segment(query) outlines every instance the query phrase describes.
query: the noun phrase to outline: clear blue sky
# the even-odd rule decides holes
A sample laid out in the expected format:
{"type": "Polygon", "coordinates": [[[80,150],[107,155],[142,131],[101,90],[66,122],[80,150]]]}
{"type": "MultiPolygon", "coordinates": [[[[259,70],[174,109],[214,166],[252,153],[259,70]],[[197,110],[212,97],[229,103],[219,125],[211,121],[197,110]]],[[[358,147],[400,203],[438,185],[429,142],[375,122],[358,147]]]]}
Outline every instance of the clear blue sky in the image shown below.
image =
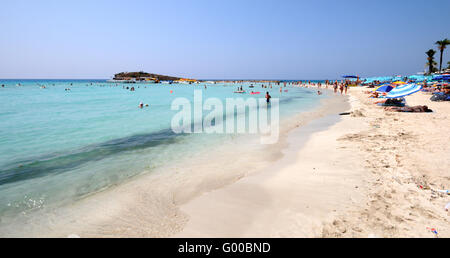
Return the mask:
{"type": "MultiPolygon", "coordinates": [[[[306,1],[223,0],[137,1],[99,0],[85,1],[57,0],[53,1],[43,0],[38,1],[2,0],[0,12],[0,78],[108,78],[117,72],[142,70],[155,73],[196,78],[327,79],[337,78],[344,74],[358,74],[364,76],[411,74],[424,70],[426,59],[424,52],[431,48],[436,49],[434,42],[450,36],[449,0],[335,1],[314,0],[306,1]]],[[[450,59],[450,47],[444,56],[445,65],[450,59]]]]}

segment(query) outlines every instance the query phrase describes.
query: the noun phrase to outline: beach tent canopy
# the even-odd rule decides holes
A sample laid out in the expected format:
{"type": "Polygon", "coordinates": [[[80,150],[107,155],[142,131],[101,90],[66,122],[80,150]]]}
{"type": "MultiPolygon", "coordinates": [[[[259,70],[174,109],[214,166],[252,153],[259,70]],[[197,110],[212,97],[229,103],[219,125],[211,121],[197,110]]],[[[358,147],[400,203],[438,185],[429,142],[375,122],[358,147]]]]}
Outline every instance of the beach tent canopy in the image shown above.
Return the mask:
{"type": "Polygon", "coordinates": [[[403,85],[408,83],[401,81],[395,81],[397,82],[393,82],[392,84],[397,85],[403,85]]]}
{"type": "MultiPolygon", "coordinates": [[[[366,78],[362,80],[366,83],[371,83],[375,81],[386,82],[393,82],[402,81],[402,77],[400,76],[387,76],[383,77],[376,77],[366,78]]],[[[408,80],[412,80],[417,82],[421,82],[426,81],[424,80],[430,81],[434,78],[433,77],[432,75],[412,75],[407,77],[408,80]]],[[[435,78],[438,76],[434,76],[435,78]]]]}
{"type": "Polygon", "coordinates": [[[417,82],[422,82],[426,80],[431,80],[432,78],[432,76],[426,75],[411,75],[413,76],[408,76],[409,81],[410,80],[413,80],[417,82]]]}
{"type": "Polygon", "coordinates": [[[376,81],[383,82],[390,82],[393,78],[394,77],[390,77],[386,76],[387,77],[375,77],[365,78],[364,81],[366,83],[371,83],[376,81]]]}
{"type": "Polygon", "coordinates": [[[375,90],[378,92],[389,92],[393,90],[394,88],[391,86],[386,85],[384,86],[379,87],[375,90]]]}
{"type": "Polygon", "coordinates": [[[450,75],[439,75],[441,76],[434,77],[433,80],[450,80],[450,75]]]}
{"type": "Polygon", "coordinates": [[[399,86],[393,89],[387,94],[386,98],[399,98],[407,96],[415,93],[421,90],[422,89],[422,85],[412,84],[409,84],[405,85],[399,86]]]}
{"type": "Polygon", "coordinates": [[[360,76],[350,75],[345,75],[341,77],[346,78],[358,79],[359,77],[360,76]]]}

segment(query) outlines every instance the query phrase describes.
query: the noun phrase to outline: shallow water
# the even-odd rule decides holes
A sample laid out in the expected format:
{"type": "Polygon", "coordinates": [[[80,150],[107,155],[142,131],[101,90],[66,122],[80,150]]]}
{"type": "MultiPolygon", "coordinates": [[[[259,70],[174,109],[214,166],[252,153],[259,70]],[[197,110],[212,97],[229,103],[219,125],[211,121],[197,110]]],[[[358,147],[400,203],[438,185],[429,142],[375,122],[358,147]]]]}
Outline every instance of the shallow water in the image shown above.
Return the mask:
{"type": "MultiPolygon", "coordinates": [[[[103,81],[50,81],[46,80],[26,81],[9,81],[0,81],[5,87],[0,89],[0,213],[1,223],[19,214],[29,216],[36,210],[53,209],[75,202],[87,196],[119,184],[144,173],[151,173],[161,167],[184,161],[196,153],[209,152],[235,138],[234,134],[176,134],[172,132],[170,125],[172,117],[177,111],[171,110],[170,105],[175,98],[182,97],[192,100],[195,89],[203,91],[203,99],[212,97],[220,99],[241,97],[246,98],[256,96],[248,94],[234,94],[238,84],[207,84],[206,90],[203,84],[195,85],[137,84],[133,85],[109,84],[103,81]],[[142,110],[137,107],[141,101],[151,106],[142,110]],[[134,93],[123,88],[133,86],[137,89],[134,93]]],[[[302,112],[313,110],[326,95],[319,96],[312,90],[287,86],[287,92],[280,93],[278,85],[270,89],[261,89],[258,83],[254,89],[250,89],[248,84],[242,84],[245,90],[262,91],[260,97],[264,97],[263,93],[268,90],[273,98],[280,98],[280,115],[283,120],[302,112]]]]}

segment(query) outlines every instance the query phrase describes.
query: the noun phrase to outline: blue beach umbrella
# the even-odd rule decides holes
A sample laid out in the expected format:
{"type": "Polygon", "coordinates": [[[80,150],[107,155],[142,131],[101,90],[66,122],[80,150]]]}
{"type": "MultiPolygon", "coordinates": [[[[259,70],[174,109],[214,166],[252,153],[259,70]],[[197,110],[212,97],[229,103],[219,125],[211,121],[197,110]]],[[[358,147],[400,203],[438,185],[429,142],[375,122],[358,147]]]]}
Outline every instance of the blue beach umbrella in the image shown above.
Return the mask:
{"type": "Polygon", "coordinates": [[[345,75],[341,77],[348,79],[346,78],[351,79],[357,79],[360,77],[353,75],[345,75]]]}
{"type": "Polygon", "coordinates": [[[388,85],[384,85],[386,86],[382,86],[376,89],[377,92],[389,92],[393,90],[393,87],[388,85]]]}
{"type": "Polygon", "coordinates": [[[399,98],[407,96],[415,93],[421,90],[422,89],[422,85],[412,84],[406,84],[408,85],[403,85],[395,88],[390,91],[387,95],[386,98],[399,98]]]}

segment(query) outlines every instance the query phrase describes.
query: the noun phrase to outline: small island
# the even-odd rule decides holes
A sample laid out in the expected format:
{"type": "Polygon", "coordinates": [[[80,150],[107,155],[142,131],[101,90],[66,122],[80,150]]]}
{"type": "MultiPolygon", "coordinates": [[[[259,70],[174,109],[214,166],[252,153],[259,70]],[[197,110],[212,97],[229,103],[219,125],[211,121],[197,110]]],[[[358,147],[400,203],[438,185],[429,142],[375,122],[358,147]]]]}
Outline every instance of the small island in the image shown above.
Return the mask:
{"type": "Polygon", "coordinates": [[[203,82],[212,84],[223,83],[242,83],[246,82],[253,83],[273,83],[278,85],[284,81],[276,80],[207,80],[209,81],[201,80],[184,78],[164,75],[154,74],[141,71],[139,72],[124,72],[118,73],[114,75],[113,79],[106,81],[113,83],[154,83],[173,84],[171,83],[180,84],[188,84],[199,83],[203,82]]]}
{"type": "Polygon", "coordinates": [[[139,72],[123,72],[115,74],[112,80],[108,80],[108,82],[119,83],[154,83],[167,82],[171,83],[176,82],[193,83],[199,81],[194,79],[189,79],[178,77],[162,75],[149,73],[141,71],[139,72]]]}

